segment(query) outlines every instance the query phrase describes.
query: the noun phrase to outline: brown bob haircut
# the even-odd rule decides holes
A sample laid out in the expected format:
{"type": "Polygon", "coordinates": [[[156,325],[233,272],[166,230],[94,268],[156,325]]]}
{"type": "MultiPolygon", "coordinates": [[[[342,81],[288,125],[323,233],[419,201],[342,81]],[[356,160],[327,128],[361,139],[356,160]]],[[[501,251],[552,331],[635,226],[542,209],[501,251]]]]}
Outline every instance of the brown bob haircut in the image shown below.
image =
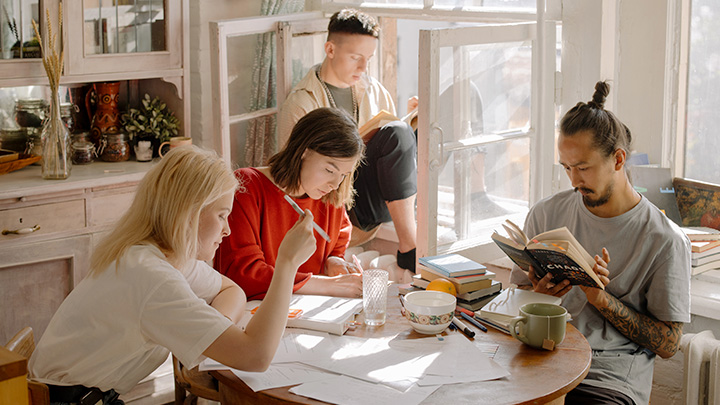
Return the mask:
{"type": "Polygon", "coordinates": [[[353,185],[356,170],[363,157],[365,147],[354,121],[345,111],[335,108],[326,108],[322,107],[312,111],[299,120],[293,128],[290,136],[284,148],[269,159],[268,163],[272,177],[279,186],[289,192],[297,191],[300,187],[300,177],[303,160],[303,155],[308,149],[327,157],[336,158],[358,158],[351,174],[343,179],[338,188],[322,197],[322,201],[337,207],[344,205],[348,209],[352,207],[355,192],[353,185]]]}

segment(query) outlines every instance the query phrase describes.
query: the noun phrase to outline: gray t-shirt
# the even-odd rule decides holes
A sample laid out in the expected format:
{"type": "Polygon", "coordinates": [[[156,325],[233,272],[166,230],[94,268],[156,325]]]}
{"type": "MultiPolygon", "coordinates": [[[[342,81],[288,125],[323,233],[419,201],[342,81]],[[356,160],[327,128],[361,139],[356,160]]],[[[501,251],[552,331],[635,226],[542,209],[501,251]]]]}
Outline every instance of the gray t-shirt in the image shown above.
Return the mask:
{"type": "MultiPolygon", "coordinates": [[[[644,197],[634,208],[624,214],[610,218],[602,218],[594,215],[583,204],[581,194],[566,190],[543,200],[532,208],[525,222],[525,232],[530,237],[565,225],[591,255],[600,255],[604,246],[610,254],[608,292],[639,313],[650,315],[662,321],[690,322],[690,243],[679,228],[644,197]]],[[[593,351],[592,367],[583,383],[620,391],[633,398],[637,404],[648,403],[652,382],[654,356],[622,334],[588,302],[583,291],[576,286],[563,297],[563,304],[572,316],[572,324],[586,337],[593,351]]],[[[515,265],[511,274],[511,282],[520,285],[530,284],[526,274],[515,265]]]]}
{"type": "Polygon", "coordinates": [[[346,111],[350,116],[354,118],[353,103],[353,96],[351,87],[344,88],[340,88],[335,86],[328,83],[325,83],[333,98],[335,102],[337,107],[342,109],[346,111]]]}

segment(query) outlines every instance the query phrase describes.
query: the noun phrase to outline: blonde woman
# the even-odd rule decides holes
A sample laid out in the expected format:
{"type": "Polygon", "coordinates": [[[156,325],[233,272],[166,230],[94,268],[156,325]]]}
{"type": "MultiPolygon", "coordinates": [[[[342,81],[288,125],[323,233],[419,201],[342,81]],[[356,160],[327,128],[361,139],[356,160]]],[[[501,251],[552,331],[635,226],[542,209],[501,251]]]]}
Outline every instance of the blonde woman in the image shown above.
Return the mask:
{"type": "Polygon", "coordinates": [[[117,396],[128,391],[160,365],[171,351],[186,367],[194,367],[206,356],[232,367],[250,371],[261,371],[267,368],[275,352],[285,326],[295,271],[315,250],[310,211],[289,230],[279,248],[276,270],[264,301],[244,331],[235,325],[244,312],[246,297],[241,288],[205,263],[212,259],[222,239],[230,233],[228,218],[239,182],[217,154],[189,146],[174,149],[149,171],[140,184],[133,203],[116,227],[97,247],[92,258],[90,274],[75,288],[58,309],[32,355],[29,366],[32,378],[50,385],[51,402],[122,404],[117,396]]]}

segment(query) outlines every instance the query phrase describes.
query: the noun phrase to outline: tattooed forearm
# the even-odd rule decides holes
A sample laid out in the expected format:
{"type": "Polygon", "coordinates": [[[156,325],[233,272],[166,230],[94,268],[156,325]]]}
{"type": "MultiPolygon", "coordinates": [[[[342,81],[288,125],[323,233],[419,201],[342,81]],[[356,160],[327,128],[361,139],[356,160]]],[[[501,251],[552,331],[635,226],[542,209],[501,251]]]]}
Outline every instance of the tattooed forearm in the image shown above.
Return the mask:
{"type": "Polygon", "coordinates": [[[609,294],[606,294],[608,301],[607,307],[598,308],[604,317],[623,334],[638,344],[650,350],[664,358],[672,357],[678,349],[682,331],[682,322],[666,322],[660,321],[650,316],[641,314],[628,307],[615,297],[609,294]]]}

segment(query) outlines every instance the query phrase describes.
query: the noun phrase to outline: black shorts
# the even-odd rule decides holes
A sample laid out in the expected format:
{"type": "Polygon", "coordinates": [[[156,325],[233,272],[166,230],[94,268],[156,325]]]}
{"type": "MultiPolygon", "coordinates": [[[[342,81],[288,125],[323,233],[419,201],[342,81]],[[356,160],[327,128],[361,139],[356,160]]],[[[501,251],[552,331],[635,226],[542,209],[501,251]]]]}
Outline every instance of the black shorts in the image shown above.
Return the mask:
{"type": "Polygon", "coordinates": [[[352,211],[353,225],[364,230],[370,230],[382,223],[392,221],[385,202],[405,199],[417,194],[417,140],[415,134],[407,124],[401,121],[396,121],[383,126],[372,138],[367,145],[365,156],[365,162],[358,168],[357,175],[354,185],[357,193],[352,211]]]}

